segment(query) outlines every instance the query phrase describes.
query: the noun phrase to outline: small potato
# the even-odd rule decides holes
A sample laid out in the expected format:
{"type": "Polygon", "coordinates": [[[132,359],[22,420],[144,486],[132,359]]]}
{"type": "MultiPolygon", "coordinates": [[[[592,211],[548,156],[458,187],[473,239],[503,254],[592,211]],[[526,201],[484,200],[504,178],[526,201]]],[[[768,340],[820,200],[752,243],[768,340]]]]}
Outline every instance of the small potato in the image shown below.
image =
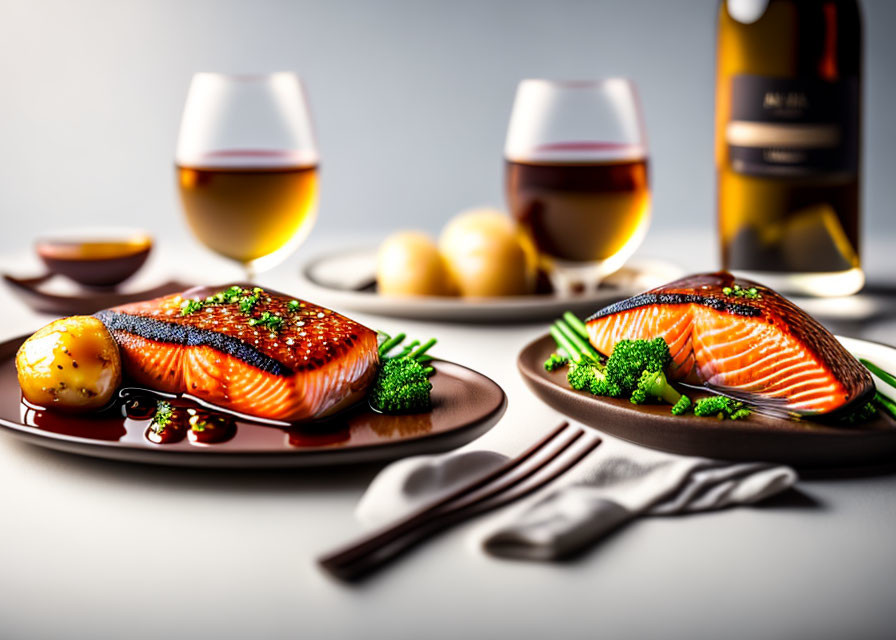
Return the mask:
{"type": "Polygon", "coordinates": [[[426,233],[414,231],[406,231],[392,234],[380,246],[377,259],[377,279],[378,289],[381,294],[397,296],[420,296],[424,295],[443,296],[455,295],[456,289],[445,266],[443,259],[434,241],[426,233]]]}
{"type": "Polygon", "coordinates": [[[517,231],[515,224],[508,216],[497,210],[481,209],[461,213],[447,224],[440,237],[439,247],[462,296],[483,297],[521,295],[534,293],[536,266],[535,253],[517,231]]]}
{"type": "Polygon", "coordinates": [[[21,345],[16,356],[16,366],[19,382],[25,399],[39,406],[73,412],[81,412],[100,408],[109,402],[121,382],[121,360],[117,343],[101,321],[91,316],[73,316],[54,321],[36,332],[21,345]]]}

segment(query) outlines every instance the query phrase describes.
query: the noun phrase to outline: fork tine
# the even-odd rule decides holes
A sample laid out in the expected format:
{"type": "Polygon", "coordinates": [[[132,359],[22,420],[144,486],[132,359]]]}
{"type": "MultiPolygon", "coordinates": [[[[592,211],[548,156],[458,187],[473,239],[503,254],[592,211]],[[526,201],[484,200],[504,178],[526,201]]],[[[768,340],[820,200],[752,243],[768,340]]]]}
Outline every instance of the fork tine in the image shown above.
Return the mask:
{"type": "MultiPolygon", "coordinates": [[[[531,483],[523,483],[507,491],[497,495],[493,498],[482,502],[473,507],[474,515],[483,512],[494,509],[522,498],[549,484],[574,467],[601,444],[602,440],[596,437],[589,442],[584,443],[576,453],[567,461],[546,475],[535,478],[531,483]]],[[[559,457],[550,461],[556,461],[559,457]]],[[[548,465],[544,465],[546,470],[548,465]]]]}
{"type": "MultiPolygon", "coordinates": [[[[369,574],[393,558],[426,539],[443,531],[448,527],[496,508],[523,497],[545,486],[576,465],[602,442],[599,438],[593,438],[580,447],[576,453],[547,473],[535,476],[535,482],[525,483],[513,490],[502,493],[491,499],[482,501],[469,506],[440,512],[414,528],[346,564],[327,568],[335,575],[344,580],[356,580],[369,574]]],[[[539,465],[536,471],[541,472],[551,468],[550,463],[555,461],[567,450],[566,448],[549,460],[547,465],[539,465]]]]}
{"type": "Polygon", "coordinates": [[[319,558],[318,562],[326,567],[347,562],[383,542],[420,522],[437,510],[469,493],[474,492],[513,470],[527,461],[558,437],[569,425],[568,421],[564,421],[549,433],[514,458],[509,460],[493,471],[488,472],[444,496],[440,497],[398,520],[373,531],[319,558]]]}
{"type": "Polygon", "coordinates": [[[570,432],[566,438],[557,442],[551,442],[526,461],[530,464],[521,464],[515,469],[483,487],[479,491],[464,495],[456,501],[452,501],[446,506],[446,510],[462,509],[470,505],[486,500],[507,490],[523,482],[549,465],[582,438],[585,432],[582,428],[576,428],[570,432]],[[543,459],[539,459],[539,453],[543,459]]]}
{"type": "Polygon", "coordinates": [[[600,438],[592,438],[577,450],[570,448],[581,439],[584,432],[580,427],[541,459],[536,458],[527,467],[522,464],[532,459],[536,453],[543,451],[566,428],[566,423],[525,452],[526,456],[514,464],[501,466],[502,473],[489,474],[492,478],[484,478],[467,485],[466,490],[454,493],[423,509],[418,515],[385,528],[318,560],[321,565],[339,578],[351,580],[366,574],[413,545],[453,524],[509,503],[533,492],[554,480],[577,464],[601,443],[600,438]],[[563,458],[568,451],[576,451],[573,455],[563,458]],[[552,464],[560,459],[563,464],[552,464]]]}

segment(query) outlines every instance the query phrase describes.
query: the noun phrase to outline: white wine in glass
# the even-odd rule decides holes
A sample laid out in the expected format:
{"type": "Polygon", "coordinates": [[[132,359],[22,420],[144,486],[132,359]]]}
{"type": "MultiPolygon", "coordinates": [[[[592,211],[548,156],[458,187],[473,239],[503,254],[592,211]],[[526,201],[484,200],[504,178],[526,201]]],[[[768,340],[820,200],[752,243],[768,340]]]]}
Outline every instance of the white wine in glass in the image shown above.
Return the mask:
{"type": "Polygon", "coordinates": [[[308,235],[316,218],[318,185],[317,170],[319,160],[304,91],[299,78],[291,73],[248,75],[198,73],[193,78],[183,115],[176,157],[178,184],[181,201],[190,227],[200,241],[214,251],[243,265],[250,282],[257,271],[273,267],[296,249],[308,235]]]}

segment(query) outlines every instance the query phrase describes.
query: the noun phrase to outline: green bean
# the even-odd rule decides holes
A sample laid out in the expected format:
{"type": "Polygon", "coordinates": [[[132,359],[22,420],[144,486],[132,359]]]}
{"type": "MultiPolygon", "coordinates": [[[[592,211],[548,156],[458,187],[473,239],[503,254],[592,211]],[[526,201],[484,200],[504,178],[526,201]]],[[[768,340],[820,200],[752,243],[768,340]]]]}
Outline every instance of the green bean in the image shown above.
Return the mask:
{"type": "Polygon", "coordinates": [[[874,401],[878,406],[896,420],[896,402],[887,396],[877,391],[874,397],[874,401]]]}
{"type": "Polygon", "coordinates": [[[406,335],[405,333],[400,333],[395,336],[385,341],[379,348],[379,355],[385,358],[389,351],[399,344],[405,339],[406,335]]]}
{"type": "Polygon", "coordinates": [[[582,338],[587,341],[589,337],[586,326],[577,316],[570,311],[566,311],[563,315],[563,318],[570,327],[582,338]]]}
{"type": "Polygon", "coordinates": [[[421,356],[425,354],[431,347],[435,345],[437,341],[435,338],[431,338],[426,342],[414,351],[410,353],[408,357],[413,359],[417,359],[421,356]]]}
{"type": "Polygon", "coordinates": [[[575,362],[580,362],[582,359],[582,355],[560,330],[557,328],[560,323],[558,322],[550,327],[550,333],[559,347],[566,351],[570,359],[575,362]]]}
{"type": "Polygon", "coordinates": [[[860,358],[860,362],[868,369],[891,387],[896,388],[896,377],[882,369],[870,361],[860,358]]]}
{"type": "Polygon", "coordinates": [[[584,340],[568,325],[562,321],[558,321],[557,324],[559,330],[563,332],[570,341],[576,346],[580,353],[596,361],[600,362],[600,356],[596,350],[589,343],[584,340]]]}

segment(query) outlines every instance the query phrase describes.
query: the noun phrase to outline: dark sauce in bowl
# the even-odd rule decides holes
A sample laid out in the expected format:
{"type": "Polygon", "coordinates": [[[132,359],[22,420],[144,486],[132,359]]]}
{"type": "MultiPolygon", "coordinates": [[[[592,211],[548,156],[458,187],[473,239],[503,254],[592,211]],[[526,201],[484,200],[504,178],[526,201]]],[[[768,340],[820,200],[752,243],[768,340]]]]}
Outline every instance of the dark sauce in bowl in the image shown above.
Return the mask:
{"type": "Polygon", "coordinates": [[[135,233],[129,236],[123,235],[119,237],[84,237],[50,236],[38,239],[35,244],[35,250],[50,271],[63,275],[85,286],[103,288],[113,287],[123,282],[139,270],[146,261],[152,248],[152,238],[144,233],[135,233]]]}

